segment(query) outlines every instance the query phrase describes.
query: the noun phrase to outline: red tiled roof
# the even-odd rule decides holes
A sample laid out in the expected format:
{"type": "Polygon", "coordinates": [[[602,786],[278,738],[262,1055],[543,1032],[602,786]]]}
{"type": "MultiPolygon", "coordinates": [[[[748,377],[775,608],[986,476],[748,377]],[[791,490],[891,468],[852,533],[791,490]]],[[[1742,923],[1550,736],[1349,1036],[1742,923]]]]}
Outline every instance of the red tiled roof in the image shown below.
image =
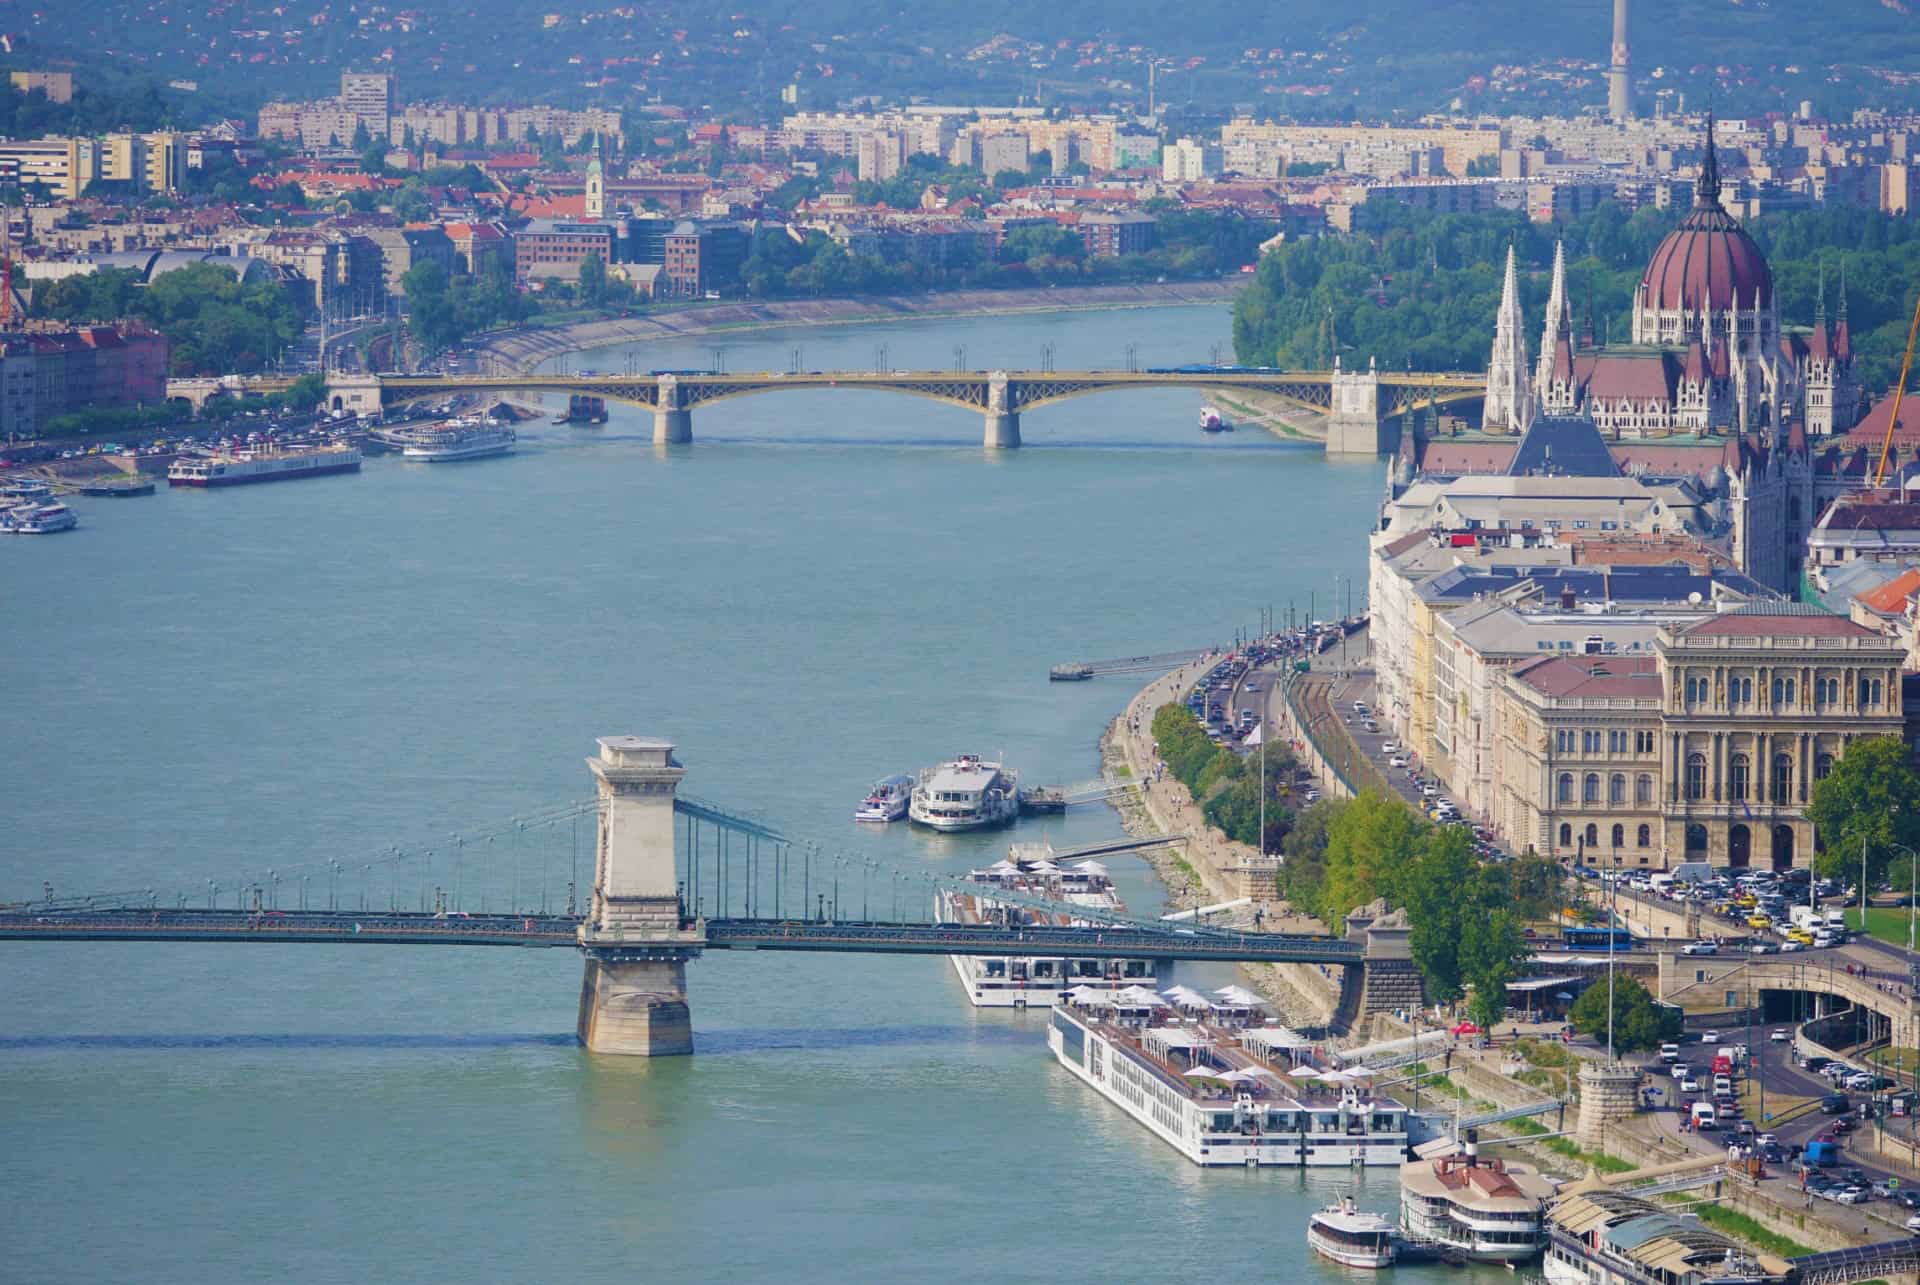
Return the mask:
{"type": "Polygon", "coordinates": [[[1679,631],[1686,636],[1776,637],[1878,637],[1876,633],[1842,616],[1795,612],[1775,614],[1736,611],[1719,614],[1679,631]]]}
{"type": "Polygon", "coordinates": [[[1577,365],[1585,366],[1582,381],[1590,396],[1607,400],[1630,399],[1634,401],[1666,403],[1671,401],[1675,373],[1665,353],[1654,352],[1643,355],[1601,354],[1582,358],[1577,365]]]}
{"type": "Polygon", "coordinates": [[[1881,615],[1893,615],[1901,613],[1904,609],[1907,599],[1920,589],[1920,569],[1910,569],[1894,579],[1876,589],[1858,595],[1856,599],[1881,615]]]}

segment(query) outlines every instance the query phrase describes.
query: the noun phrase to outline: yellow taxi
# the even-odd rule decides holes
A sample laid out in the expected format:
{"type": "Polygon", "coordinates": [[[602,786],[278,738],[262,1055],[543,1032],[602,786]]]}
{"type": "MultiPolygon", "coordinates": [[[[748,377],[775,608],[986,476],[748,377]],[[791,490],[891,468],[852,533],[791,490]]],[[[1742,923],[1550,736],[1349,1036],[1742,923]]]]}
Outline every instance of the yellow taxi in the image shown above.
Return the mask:
{"type": "Polygon", "coordinates": [[[1803,929],[1795,928],[1787,934],[1789,939],[1806,946],[1810,946],[1814,943],[1812,935],[1803,929]]]}
{"type": "Polygon", "coordinates": [[[1766,929],[1771,927],[1773,922],[1770,916],[1764,913],[1756,913],[1748,916],[1746,922],[1749,927],[1757,929],[1766,929]]]}

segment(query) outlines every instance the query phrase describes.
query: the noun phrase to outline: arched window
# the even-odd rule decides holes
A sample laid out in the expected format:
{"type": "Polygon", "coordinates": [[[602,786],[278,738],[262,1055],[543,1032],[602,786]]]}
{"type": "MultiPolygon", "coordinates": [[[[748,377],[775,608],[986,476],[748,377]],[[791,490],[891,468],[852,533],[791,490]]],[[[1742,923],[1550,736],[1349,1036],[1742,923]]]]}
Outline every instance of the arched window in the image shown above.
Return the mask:
{"type": "Polygon", "coordinates": [[[1815,780],[1817,781],[1826,779],[1832,772],[1834,764],[1834,757],[1830,754],[1823,753],[1816,755],[1814,768],[1815,780]]]}
{"type": "Polygon", "coordinates": [[[1837,706],[1840,701],[1840,679],[1831,677],[1826,680],[1826,703],[1831,706],[1837,706]]]}
{"type": "Polygon", "coordinates": [[[1785,704],[1790,707],[1796,704],[1797,700],[1796,691],[1796,680],[1788,677],[1785,681],[1785,704]]]}
{"type": "Polygon", "coordinates": [[[1685,847],[1688,852],[1704,852],[1708,845],[1708,835],[1705,825],[1698,823],[1691,823],[1686,826],[1685,833],[1685,847]]]}
{"type": "Polygon", "coordinates": [[[1791,756],[1783,753],[1774,756],[1772,766],[1772,801],[1776,806],[1785,805],[1791,802],[1793,767],[1791,756]]]}
{"type": "Polygon", "coordinates": [[[1573,802],[1574,779],[1572,773],[1561,773],[1557,780],[1556,798],[1558,803],[1569,804],[1573,802]]]}
{"type": "Polygon", "coordinates": [[[1701,683],[1689,673],[1685,681],[1685,703],[1689,706],[1696,704],[1701,698],[1701,683]]]}
{"type": "Polygon", "coordinates": [[[1619,806],[1624,804],[1626,800],[1626,775],[1616,773],[1609,778],[1608,791],[1608,801],[1610,805],[1619,806]]]}
{"type": "Polygon", "coordinates": [[[1649,824],[1640,824],[1637,829],[1636,847],[1647,848],[1651,846],[1651,829],[1649,824]]]}
{"type": "Polygon", "coordinates": [[[1624,826],[1620,824],[1614,824],[1611,829],[1611,842],[1614,849],[1623,846],[1625,842],[1624,833],[1624,826]]]}
{"type": "Polygon", "coordinates": [[[1704,798],[1706,786],[1706,760],[1704,755],[1696,752],[1688,755],[1686,762],[1686,798],[1696,801],[1704,798]]]}
{"type": "Polygon", "coordinates": [[[1598,804],[1600,800],[1600,776],[1596,773],[1589,773],[1584,776],[1582,786],[1582,802],[1589,805],[1598,804]]]}
{"type": "Polygon", "coordinates": [[[1737,801],[1748,798],[1750,763],[1748,756],[1744,754],[1735,754],[1730,758],[1729,773],[1729,799],[1737,801]]]}
{"type": "Polygon", "coordinates": [[[1585,830],[1585,845],[1590,848],[1597,848],[1599,840],[1597,824],[1589,823],[1585,830]]]}
{"type": "Polygon", "coordinates": [[[1571,846],[1572,842],[1572,830],[1569,824],[1563,823],[1559,829],[1559,843],[1561,847],[1571,846]]]}
{"type": "Polygon", "coordinates": [[[1785,693],[1785,683],[1781,678],[1775,677],[1772,682],[1772,705],[1777,708],[1783,704],[1785,693]]]}
{"type": "Polygon", "coordinates": [[[1651,774],[1641,774],[1636,777],[1635,790],[1635,804],[1648,804],[1652,803],[1653,781],[1651,774]]]}

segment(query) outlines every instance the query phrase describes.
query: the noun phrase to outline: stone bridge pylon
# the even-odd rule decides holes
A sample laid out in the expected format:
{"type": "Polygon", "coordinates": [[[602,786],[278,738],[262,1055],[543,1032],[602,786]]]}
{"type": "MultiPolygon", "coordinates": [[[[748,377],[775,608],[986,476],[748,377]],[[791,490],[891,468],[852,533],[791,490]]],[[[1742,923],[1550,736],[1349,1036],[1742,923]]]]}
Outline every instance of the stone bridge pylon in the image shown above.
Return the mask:
{"type": "Polygon", "coordinates": [[[685,964],[700,952],[703,936],[684,926],[675,852],[675,795],[685,771],[674,759],[672,742],[632,735],[599,738],[599,756],[586,761],[596,780],[599,803],[594,875],[588,919],[578,931],[584,970],[577,1029],[581,1043],[596,1053],[655,1056],[691,1053],[693,1046],[685,976],[685,964]]]}

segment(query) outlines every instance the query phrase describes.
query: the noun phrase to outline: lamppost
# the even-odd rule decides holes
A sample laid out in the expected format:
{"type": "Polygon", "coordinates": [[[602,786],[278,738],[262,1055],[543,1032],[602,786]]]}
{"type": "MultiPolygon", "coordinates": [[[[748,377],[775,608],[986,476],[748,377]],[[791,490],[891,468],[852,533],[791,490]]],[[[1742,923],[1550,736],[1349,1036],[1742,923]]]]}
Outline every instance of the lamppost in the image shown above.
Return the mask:
{"type": "Polygon", "coordinates": [[[1920,859],[1911,848],[1899,843],[1890,843],[1890,847],[1904,853],[1909,857],[1910,877],[1908,953],[1914,953],[1916,946],[1916,916],[1915,899],[1920,893],[1920,859]]]}

